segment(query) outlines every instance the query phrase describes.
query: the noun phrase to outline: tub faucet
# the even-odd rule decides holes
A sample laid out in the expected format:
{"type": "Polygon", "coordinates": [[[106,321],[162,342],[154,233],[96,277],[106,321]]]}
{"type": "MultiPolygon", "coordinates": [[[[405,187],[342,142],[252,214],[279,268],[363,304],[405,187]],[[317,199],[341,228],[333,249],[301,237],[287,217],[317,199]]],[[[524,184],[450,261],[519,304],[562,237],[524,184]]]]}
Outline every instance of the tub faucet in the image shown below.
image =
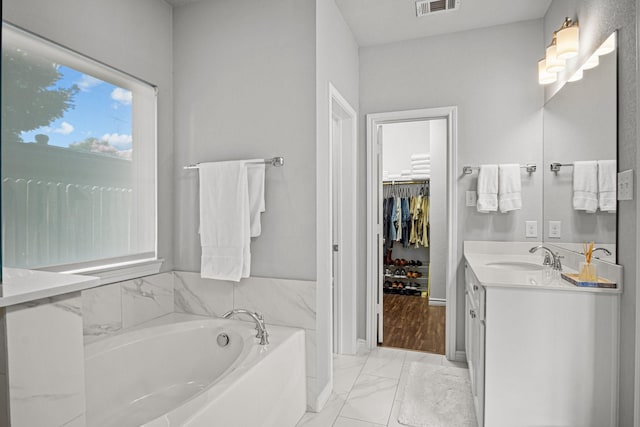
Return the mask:
{"type": "Polygon", "coordinates": [[[561,260],[563,257],[558,254],[554,254],[552,250],[542,245],[532,247],[529,251],[531,253],[535,253],[537,250],[542,249],[546,251],[545,256],[543,261],[543,265],[551,266],[555,270],[562,271],[562,267],[561,260]]]}
{"type": "Polygon", "coordinates": [[[264,345],[269,344],[268,337],[269,335],[266,329],[266,326],[264,322],[263,316],[255,312],[250,311],[245,309],[233,309],[224,314],[223,314],[222,318],[229,318],[236,314],[244,314],[250,316],[254,320],[256,324],[256,328],[257,332],[256,337],[260,339],[260,345],[264,345]]]}

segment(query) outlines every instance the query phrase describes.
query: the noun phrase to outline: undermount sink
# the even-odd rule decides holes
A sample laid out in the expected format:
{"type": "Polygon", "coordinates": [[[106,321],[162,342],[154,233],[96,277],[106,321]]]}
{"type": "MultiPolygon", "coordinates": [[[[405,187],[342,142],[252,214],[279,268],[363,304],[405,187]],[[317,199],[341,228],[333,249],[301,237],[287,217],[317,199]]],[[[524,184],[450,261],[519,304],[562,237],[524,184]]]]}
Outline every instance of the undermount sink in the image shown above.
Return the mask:
{"type": "Polygon", "coordinates": [[[501,261],[497,262],[491,262],[484,264],[488,267],[491,267],[500,269],[522,271],[538,271],[544,269],[543,265],[526,262],[512,261],[501,261]]]}

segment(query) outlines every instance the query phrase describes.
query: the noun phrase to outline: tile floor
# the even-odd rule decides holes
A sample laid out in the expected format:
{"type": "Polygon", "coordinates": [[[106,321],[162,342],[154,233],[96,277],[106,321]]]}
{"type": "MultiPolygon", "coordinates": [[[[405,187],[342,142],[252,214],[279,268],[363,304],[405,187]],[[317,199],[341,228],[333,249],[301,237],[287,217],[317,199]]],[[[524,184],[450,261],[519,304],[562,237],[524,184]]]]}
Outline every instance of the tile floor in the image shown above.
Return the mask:
{"type": "Polygon", "coordinates": [[[405,427],[397,421],[404,387],[411,362],[416,361],[444,365],[449,365],[466,368],[466,363],[451,362],[441,355],[380,347],[372,352],[353,356],[345,355],[333,355],[334,391],[321,413],[306,413],[296,427],[405,427]]]}

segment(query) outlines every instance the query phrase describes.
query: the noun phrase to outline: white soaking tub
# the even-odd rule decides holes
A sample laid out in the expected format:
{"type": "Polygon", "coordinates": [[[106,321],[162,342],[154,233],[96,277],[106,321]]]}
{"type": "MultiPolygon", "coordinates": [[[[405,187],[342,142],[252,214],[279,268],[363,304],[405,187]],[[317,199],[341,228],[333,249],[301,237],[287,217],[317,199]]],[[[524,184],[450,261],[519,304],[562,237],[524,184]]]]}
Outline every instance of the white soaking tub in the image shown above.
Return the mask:
{"type": "Polygon", "coordinates": [[[253,322],[208,318],[199,316],[172,314],[152,322],[143,328],[136,328],[85,345],[86,416],[88,427],[178,426],[277,427],[295,426],[306,409],[305,341],[304,330],[267,325],[271,344],[259,346],[253,322]],[[223,333],[229,336],[229,344],[223,347],[218,344],[217,337],[223,333]]]}

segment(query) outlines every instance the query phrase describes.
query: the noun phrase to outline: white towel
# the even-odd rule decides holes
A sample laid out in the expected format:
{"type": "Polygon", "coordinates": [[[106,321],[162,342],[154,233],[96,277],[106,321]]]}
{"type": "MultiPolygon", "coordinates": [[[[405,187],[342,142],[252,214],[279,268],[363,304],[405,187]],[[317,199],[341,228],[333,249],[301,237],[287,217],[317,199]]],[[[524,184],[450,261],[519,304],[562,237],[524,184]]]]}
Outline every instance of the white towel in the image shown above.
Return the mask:
{"type": "Polygon", "coordinates": [[[247,164],[247,172],[249,199],[250,219],[251,223],[250,228],[250,237],[258,237],[261,233],[261,213],[266,211],[264,192],[265,192],[265,165],[262,160],[258,160],[247,164]]]}
{"type": "Polygon", "coordinates": [[[401,175],[402,176],[409,176],[411,174],[411,170],[405,169],[406,170],[401,170],[400,176],[401,175]]]}
{"type": "Polygon", "coordinates": [[[589,213],[594,213],[597,209],[598,205],[597,194],[597,161],[574,161],[573,180],[573,206],[575,210],[583,210],[589,213]]]}
{"type": "Polygon", "coordinates": [[[427,165],[427,166],[431,164],[431,160],[411,160],[411,165],[414,166],[427,165]]]}
{"type": "Polygon", "coordinates": [[[478,177],[477,190],[478,195],[477,200],[477,208],[478,212],[486,213],[488,212],[497,211],[498,205],[498,165],[480,165],[480,169],[478,177]]]}
{"type": "Polygon", "coordinates": [[[499,200],[499,208],[502,213],[522,209],[521,183],[520,164],[499,164],[499,176],[498,180],[499,186],[498,196],[499,200]]]}
{"type": "Polygon", "coordinates": [[[246,161],[203,163],[199,164],[200,188],[200,236],[202,248],[201,267],[201,277],[214,279],[239,281],[243,277],[247,277],[250,269],[250,220],[249,197],[246,161]]]}
{"type": "Polygon", "coordinates": [[[412,179],[430,179],[430,174],[413,174],[411,175],[412,179]]]}
{"type": "Polygon", "coordinates": [[[617,208],[616,204],[617,196],[617,167],[616,160],[600,160],[598,163],[598,189],[599,207],[601,211],[605,211],[615,213],[617,208]]]}
{"type": "Polygon", "coordinates": [[[430,160],[431,158],[431,157],[430,153],[419,153],[415,154],[412,154],[411,156],[411,160],[430,160]]]}
{"type": "Polygon", "coordinates": [[[424,168],[411,168],[411,172],[431,172],[431,168],[426,168],[422,167],[424,168]]]}
{"type": "Polygon", "coordinates": [[[389,174],[388,177],[389,180],[400,179],[401,177],[401,175],[399,174],[389,174]]]}

